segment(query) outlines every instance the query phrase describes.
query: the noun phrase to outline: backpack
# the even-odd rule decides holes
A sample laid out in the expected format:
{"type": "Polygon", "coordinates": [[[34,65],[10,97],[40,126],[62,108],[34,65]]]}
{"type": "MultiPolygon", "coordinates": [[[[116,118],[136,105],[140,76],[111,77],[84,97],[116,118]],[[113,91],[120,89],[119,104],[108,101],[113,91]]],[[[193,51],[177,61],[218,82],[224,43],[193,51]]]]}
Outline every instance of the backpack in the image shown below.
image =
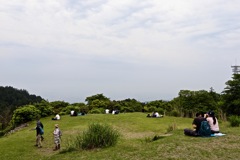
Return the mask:
{"type": "Polygon", "coordinates": [[[43,135],[44,133],[44,131],[42,127],[38,127],[40,128],[40,135],[43,135]]]}
{"type": "Polygon", "coordinates": [[[208,137],[211,136],[211,129],[209,123],[208,125],[208,121],[202,121],[201,124],[201,126],[198,132],[199,135],[204,137],[208,137]]]}

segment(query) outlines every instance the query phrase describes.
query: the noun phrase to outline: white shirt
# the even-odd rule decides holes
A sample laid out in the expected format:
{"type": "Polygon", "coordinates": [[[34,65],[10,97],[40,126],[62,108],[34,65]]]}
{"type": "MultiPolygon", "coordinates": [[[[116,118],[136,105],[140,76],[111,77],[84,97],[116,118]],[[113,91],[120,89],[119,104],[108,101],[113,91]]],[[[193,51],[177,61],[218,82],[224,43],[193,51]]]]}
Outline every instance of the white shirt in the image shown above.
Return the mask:
{"type": "Polygon", "coordinates": [[[109,113],[109,109],[106,109],[105,112],[107,115],[109,113]]]}
{"type": "Polygon", "coordinates": [[[56,116],[57,121],[58,120],[60,120],[60,115],[58,113],[56,116]]]}
{"type": "Polygon", "coordinates": [[[156,117],[160,117],[159,113],[157,111],[155,114],[156,117]]]}

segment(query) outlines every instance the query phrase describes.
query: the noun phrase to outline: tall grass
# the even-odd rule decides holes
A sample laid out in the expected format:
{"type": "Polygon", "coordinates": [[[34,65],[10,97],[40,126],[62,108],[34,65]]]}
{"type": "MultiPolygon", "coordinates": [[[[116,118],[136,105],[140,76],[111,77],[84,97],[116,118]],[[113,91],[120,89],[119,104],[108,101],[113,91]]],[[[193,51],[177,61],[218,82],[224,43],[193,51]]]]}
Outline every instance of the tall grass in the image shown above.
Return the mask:
{"type": "Polygon", "coordinates": [[[79,133],[75,138],[71,138],[67,143],[67,148],[61,152],[63,153],[71,151],[73,151],[81,149],[86,149],[103,148],[107,147],[114,146],[116,145],[119,138],[120,134],[117,130],[114,129],[110,126],[106,124],[93,123],[89,125],[88,130],[84,131],[82,132],[84,133],[79,133]]]}
{"type": "Polygon", "coordinates": [[[120,135],[118,131],[113,129],[113,128],[106,124],[105,124],[94,123],[89,126],[88,130],[83,132],[82,139],[82,149],[86,149],[101,148],[112,146],[116,145],[117,141],[118,140],[120,135]]]}

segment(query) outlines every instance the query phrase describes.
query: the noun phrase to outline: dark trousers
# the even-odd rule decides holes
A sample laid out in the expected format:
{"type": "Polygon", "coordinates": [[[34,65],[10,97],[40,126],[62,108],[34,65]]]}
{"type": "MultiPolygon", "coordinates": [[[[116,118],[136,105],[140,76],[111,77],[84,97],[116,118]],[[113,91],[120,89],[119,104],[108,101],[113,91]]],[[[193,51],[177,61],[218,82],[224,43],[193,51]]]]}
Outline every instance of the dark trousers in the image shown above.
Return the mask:
{"type": "Polygon", "coordinates": [[[198,136],[198,133],[196,131],[189,129],[184,129],[184,134],[188,136],[198,136]]]}

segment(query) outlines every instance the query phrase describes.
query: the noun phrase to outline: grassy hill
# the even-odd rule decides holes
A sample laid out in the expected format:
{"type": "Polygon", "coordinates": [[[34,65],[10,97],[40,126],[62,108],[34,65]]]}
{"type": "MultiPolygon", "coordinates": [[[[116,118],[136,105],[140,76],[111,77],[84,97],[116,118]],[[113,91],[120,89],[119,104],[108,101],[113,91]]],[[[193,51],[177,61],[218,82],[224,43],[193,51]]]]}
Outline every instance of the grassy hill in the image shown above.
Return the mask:
{"type": "Polygon", "coordinates": [[[184,136],[183,131],[184,128],[191,128],[192,119],[175,117],[153,118],[146,118],[146,114],[140,113],[123,113],[118,115],[104,114],[89,115],[76,117],[62,116],[60,121],[52,121],[50,117],[42,119],[41,120],[44,125],[45,133],[44,135],[43,148],[37,148],[34,146],[35,142],[35,131],[30,129],[35,127],[35,122],[31,122],[29,126],[10,135],[0,138],[0,160],[36,160],[40,159],[63,160],[79,159],[92,160],[143,160],[152,159],[156,160],[163,159],[216,159],[220,160],[233,159],[239,159],[240,155],[239,150],[240,146],[239,142],[240,138],[239,133],[239,128],[231,128],[227,122],[220,122],[220,126],[221,132],[227,134],[227,135],[220,137],[204,138],[200,138],[184,136]],[[100,123],[105,123],[111,125],[121,133],[121,137],[116,146],[103,149],[97,149],[89,151],[85,150],[63,153],[53,151],[53,137],[52,133],[54,129],[54,124],[58,123],[63,133],[62,140],[62,149],[66,148],[66,143],[77,134],[87,129],[88,125],[95,122],[100,123]],[[164,137],[150,143],[148,140],[153,138],[155,135],[164,137]],[[174,126],[177,128],[168,134],[165,133],[174,126]]]}

